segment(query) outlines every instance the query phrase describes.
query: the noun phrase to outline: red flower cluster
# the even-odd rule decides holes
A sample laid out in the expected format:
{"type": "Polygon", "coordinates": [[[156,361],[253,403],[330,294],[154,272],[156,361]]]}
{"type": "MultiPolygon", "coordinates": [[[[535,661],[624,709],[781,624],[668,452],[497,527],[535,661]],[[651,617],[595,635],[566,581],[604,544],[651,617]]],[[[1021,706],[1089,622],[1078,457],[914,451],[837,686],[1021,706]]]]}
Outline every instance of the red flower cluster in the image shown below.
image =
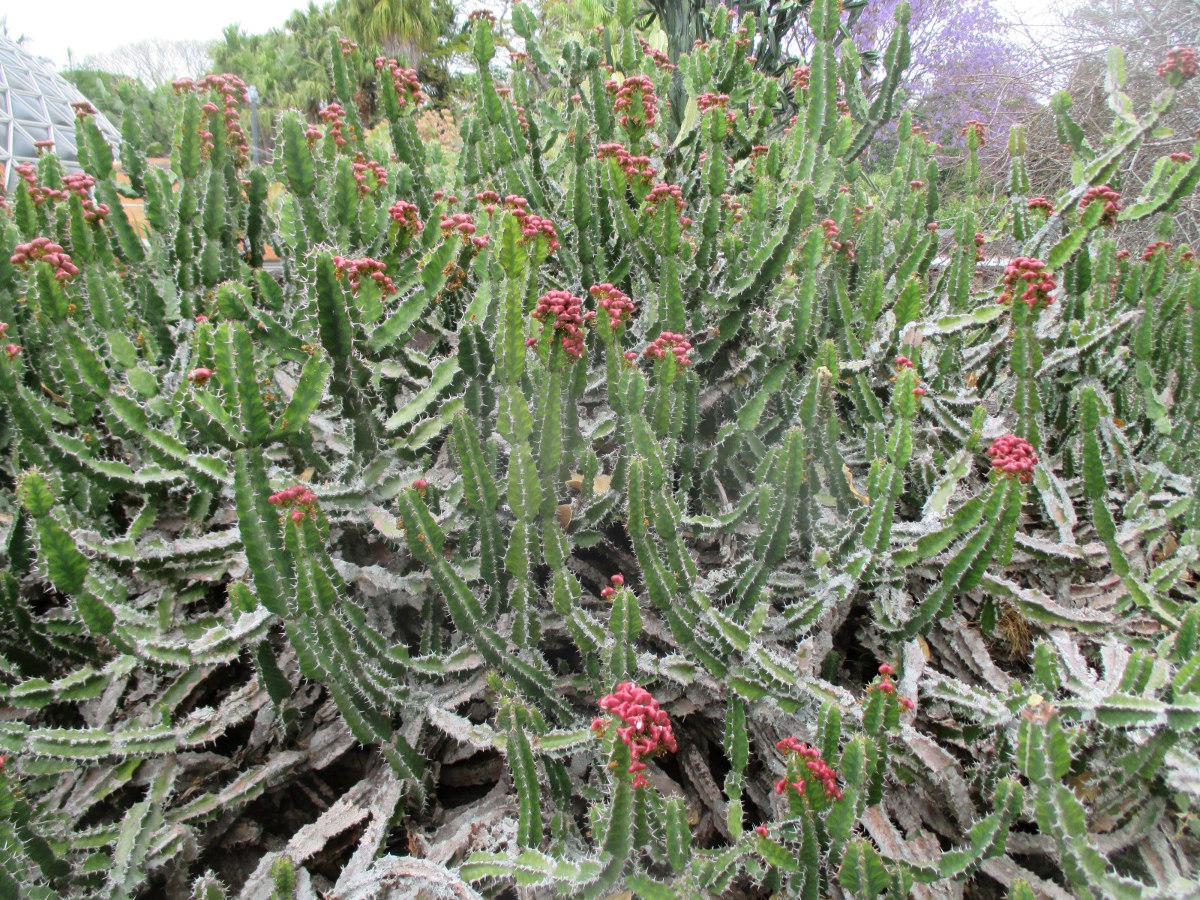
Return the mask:
{"type": "Polygon", "coordinates": [[[451,215],[443,215],[440,221],[440,227],[444,236],[449,236],[452,232],[457,231],[461,234],[464,240],[469,238],[476,233],[476,227],[470,214],[464,212],[451,215]]]}
{"type": "Polygon", "coordinates": [[[697,100],[698,107],[701,114],[708,112],[709,110],[717,108],[724,109],[728,106],[730,99],[729,95],[723,93],[719,94],[710,92],[700,94],[697,100]]]}
{"type": "Polygon", "coordinates": [[[1168,241],[1158,240],[1146,247],[1142,256],[1143,261],[1150,261],[1156,253],[1160,250],[1164,252],[1169,252],[1173,245],[1168,241]]]}
{"type": "Polygon", "coordinates": [[[92,176],[82,172],[68,172],[63,177],[63,184],[66,192],[78,195],[82,203],[84,217],[88,221],[96,221],[107,217],[110,212],[110,208],[107,204],[95,202],[92,197],[92,191],[96,182],[92,176]]]}
{"type": "Polygon", "coordinates": [[[894,362],[897,369],[914,368],[914,363],[907,357],[903,355],[896,355],[894,362]]]}
{"type": "Polygon", "coordinates": [[[75,111],[77,118],[82,120],[95,115],[97,111],[91,103],[85,100],[74,101],[69,104],[75,111]]]}
{"type": "MultiPolygon", "coordinates": [[[[822,759],[819,750],[793,737],[787,737],[777,743],[777,749],[786,753],[797,755],[809,772],[809,777],[814,778],[822,785],[827,801],[840,800],[843,792],[837,784],[837,773],[822,759]]],[[[808,784],[803,778],[790,782],[786,776],[775,783],[776,792],[782,794],[790,787],[802,794],[808,784]]]]}
{"type": "Polygon", "coordinates": [[[654,125],[657,120],[657,99],[653,82],[645,75],[632,75],[620,83],[611,79],[605,82],[606,88],[611,92],[615,93],[614,112],[619,114],[619,124],[631,132],[640,134],[641,130],[654,125]]]}
{"type": "Polygon", "coordinates": [[[986,452],[991,459],[991,465],[994,471],[1017,476],[1020,481],[1031,482],[1033,468],[1038,462],[1038,458],[1032,446],[1027,440],[1012,434],[1008,434],[995,439],[986,452]]]}
{"type": "Polygon", "coordinates": [[[317,116],[328,126],[328,132],[333,138],[335,145],[339,147],[345,146],[348,142],[342,132],[346,125],[345,108],[335,101],[328,104],[317,116]]]}
{"type": "Polygon", "coordinates": [[[984,257],[983,247],[986,241],[985,236],[980,232],[976,232],[974,236],[974,241],[976,249],[976,261],[982,261],[984,257]]]}
{"type": "Polygon", "coordinates": [[[476,201],[484,205],[485,212],[490,215],[494,212],[495,208],[500,202],[500,197],[498,193],[492,190],[485,190],[475,194],[476,201]]]}
{"type": "Polygon", "coordinates": [[[527,242],[536,239],[539,234],[547,239],[550,251],[555,251],[561,246],[557,238],[556,227],[552,221],[527,211],[527,198],[511,195],[505,198],[506,205],[510,206],[513,216],[520,222],[522,239],[527,242]]]}
{"type": "Polygon", "coordinates": [[[650,57],[657,67],[664,71],[672,71],[677,68],[670,60],[669,55],[650,46],[646,40],[642,37],[641,42],[641,48],[644,54],[650,57]]]}
{"type": "Polygon", "coordinates": [[[1052,274],[1046,271],[1044,262],[1037,258],[1017,257],[1007,266],[1002,280],[1007,287],[999,299],[999,303],[1007,303],[1015,296],[1024,301],[1032,311],[1039,304],[1048,305],[1054,301],[1050,294],[1057,286],[1052,274]],[[1016,294],[1020,282],[1024,282],[1024,289],[1022,293],[1016,294]]]}
{"type": "MultiPolygon", "coordinates": [[[[886,694],[891,694],[895,693],[895,686],[891,679],[895,672],[894,667],[887,663],[882,663],[878,669],[881,680],[878,686],[878,690],[886,694]]],[[[910,711],[915,708],[915,704],[910,698],[904,697],[899,697],[898,701],[901,706],[910,711]]],[[[868,691],[872,689],[869,686],[868,691]]]]}
{"type": "MultiPolygon", "coordinates": [[[[36,167],[31,163],[19,163],[15,168],[20,179],[26,183],[30,198],[35,205],[40,205],[48,201],[55,203],[65,200],[73,193],[79,196],[83,205],[84,216],[87,221],[94,221],[105,218],[111,212],[108,204],[96,203],[91,196],[96,182],[92,176],[82,172],[69,172],[62,176],[62,190],[43,186],[38,183],[36,167]]],[[[53,147],[53,141],[40,143],[48,143],[53,147]]]]}
{"type": "MultiPolygon", "coordinates": [[[[663,752],[676,752],[677,745],[668,716],[648,691],[630,681],[617,685],[616,690],[599,701],[600,708],[619,717],[626,724],[616,729],[619,737],[629,747],[632,760],[627,772],[634,775],[633,788],[649,786],[649,782],[644,775],[646,768],[644,758],[663,752]]],[[[593,731],[602,732],[607,724],[598,716],[592,723],[593,731]]]]}
{"type": "Polygon", "coordinates": [[[562,346],[567,355],[574,359],[580,358],[584,352],[582,299],[564,290],[550,290],[539,299],[533,317],[560,334],[562,346]]]}
{"type": "Polygon", "coordinates": [[[1190,162],[1192,158],[1191,154],[1185,151],[1178,152],[1169,154],[1168,158],[1173,162],[1184,163],[1190,162]]]}
{"type": "Polygon", "coordinates": [[[617,589],[624,585],[624,576],[620,573],[610,576],[611,585],[604,587],[601,591],[601,597],[606,599],[614,595],[617,589]]]}
{"type": "Polygon", "coordinates": [[[48,153],[54,149],[54,141],[49,139],[44,139],[42,140],[36,140],[33,145],[40,155],[43,153],[48,153]]]}
{"type": "MultiPolygon", "coordinates": [[[[249,143],[241,124],[238,106],[247,99],[246,85],[238,76],[227,73],[209,75],[193,83],[191,89],[198,91],[215,91],[221,95],[222,104],[220,108],[211,103],[205,104],[206,111],[213,115],[220,110],[225,125],[227,145],[233,153],[237,167],[243,166],[249,159],[249,143]]],[[[207,133],[207,142],[212,140],[211,132],[203,132],[202,137],[207,133]]]]}
{"type": "Polygon", "coordinates": [[[306,129],[305,134],[306,140],[310,148],[313,148],[318,141],[323,137],[323,133],[318,126],[309,124],[306,129]]]}
{"type": "Polygon", "coordinates": [[[729,193],[725,193],[720,196],[724,206],[732,215],[732,220],[734,224],[739,224],[744,218],[744,209],[742,204],[729,193]]]}
{"type": "MultiPolygon", "coordinates": [[[[612,284],[607,282],[589,287],[589,293],[597,302],[598,306],[607,311],[611,329],[615,331],[622,324],[630,320],[634,311],[634,305],[631,299],[612,284]]],[[[586,317],[592,317],[596,313],[590,312],[586,317]]]]}
{"type": "Polygon", "coordinates": [[[301,522],[308,513],[314,510],[318,498],[305,485],[295,484],[290,487],[269,496],[267,501],[275,506],[290,507],[289,519],[294,522],[301,522]]]}
{"type": "Polygon", "coordinates": [[[403,200],[399,200],[387,209],[394,222],[401,226],[401,228],[414,234],[420,231],[421,224],[418,218],[419,208],[414,204],[403,200]]]}
{"type": "Polygon", "coordinates": [[[1088,189],[1081,200],[1079,205],[1080,213],[1094,202],[1102,202],[1104,206],[1104,212],[1099,224],[1111,226],[1115,224],[1117,215],[1121,209],[1121,194],[1107,185],[1099,185],[1088,189]]]}
{"type": "Polygon", "coordinates": [[[643,356],[652,359],[662,359],[672,355],[679,366],[685,366],[690,365],[692,361],[688,355],[693,345],[681,334],[664,331],[657,339],[643,350],[643,356]]]}
{"type": "Polygon", "coordinates": [[[187,374],[186,379],[192,382],[197,386],[204,386],[213,374],[212,369],[205,367],[197,367],[187,374]]]}
{"type": "Polygon", "coordinates": [[[32,241],[17,245],[9,261],[14,265],[24,267],[30,263],[40,260],[45,262],[55,269],[55,277],[61,283],[72,278],[80,272],[63,247],[45,237],[36,237],[32,241]]]}
{"type": "Polygon", "coordinates": [[[350,39],[343,37],[338,37],[338,43],[344,57],[348,57],[352,55],[354,51],[358,48],[358,44],[350,39]]]}
{"type": "Polygon", "coordinates": [[[960,133],[961,136],[966,137],[969,131],[974,128],[977,138],[978,146],[985,146],[987,142],[986,127],[982,121],[975,119],[968,119],[965,124],[960,133]]]}
{"type": "Polygon", "coordinates": [[[375,160],[368,158],[359,150],[352,165],[353,176],[361,196],[365,196],[371,189],[368,179],[368,171],[373,178],[375,188],[386,187],[388,181],[386,169],[382,164],[375,160]]]}
{"type": "Polygon", "coordinates": [[[21,352],[21,347],[18,345],[9,343],[4,346],[5,353],[10,361],[14,360],[21,352]]]}
{"type": "Polygon", "coordinates": [[[848,240],[845,241],[839,240],[840,230],[836,222],[832,218],[827,218],[820,223],[823,230],[825,238],[831,248],[836,252],[845,251],[850,259],[855,259],[855,252],[853,248],[853,242],[848,240]]]}
{"type": "Polygon", "coordinates": [[[1200,73],[1200,61],[1194,48],[1181,46],[1173,48],[1169,51],[1166,58],[1157,68],[1157,75],[1161,78],[1165,78],[1172,86],[1178,86],[1200,73]]]}
{"type": "Polygon", "coordinates": [[[411,102],[414,108],[421,106],[427,99],[421,87],[417,73],[415,69],[403,67],[394,59],[381,56],[375,59],[375,68],[381,72],[386,69],[390,72],[401,108],[411,102]]]}
{"type": "Polygon", "coordinates": [[[1031,212],[1039,209],[1049,215],[1054,214],[1054,208],[1052,203],[1044,196],[1039,196],[1027,200],[1027,209],[1031,212]]]}
{"type": "Polygon", "coordinates": [[[640,180],[647,184],[651,182],[655,174],[652,162],[649,156],[639,155],[632,155],[623,144],[616,142],[600,144],[597,150],[597,159],[614,159],[623,171],[627,179],[634,180],[640,180]]]}
{"type": "Polygon", "coordinates": [[[680,186],[662,182],[655,185],[647,195],[644,201],[652,210],[656,209],[658,204],[664,202],[674,202],[678,211],[682,211],[686,206],[680,186]]]}
{"type": "Polygon", "coordinates": [[[750,156],[751,160],[760,158],[768,154],[769,150],[768,145],[753,145],[751,151],[750,156]]]}
{"type": "Polygon", "coordinates": [[[381,261],[367,257],[356,259],[351,259],[334,255],[333,260],[339,276],[346,275],[349,279],[352,291],[357,292],[364,276],[377,283],[384,295],[395,294],[397,290],[391,278],[386,275],[386,265],[381,261]]]}
{"type": "Polygon", "coordinates": [[[798,90],[804,90],[808,88],[811,75],[811,70],[809,66],[805,65],[799,65],[793,72],[791,79],[791,88],[798,90]]]}

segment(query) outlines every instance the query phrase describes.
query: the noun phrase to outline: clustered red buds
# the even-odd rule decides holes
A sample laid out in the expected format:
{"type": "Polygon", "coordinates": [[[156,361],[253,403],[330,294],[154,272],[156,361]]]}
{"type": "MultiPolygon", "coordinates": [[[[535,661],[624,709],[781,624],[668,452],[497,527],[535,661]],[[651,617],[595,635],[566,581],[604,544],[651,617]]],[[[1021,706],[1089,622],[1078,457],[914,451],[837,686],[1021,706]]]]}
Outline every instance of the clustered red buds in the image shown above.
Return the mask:
{"type": "MultiPolygon", "coordinates": [[[[228,73],[218,73],[206,76],[194,82],[183,79],[172,83],[176,90],[215,91],[221,95],[221,105],[209,102],[204,105],[204,111],[210,114],[221,114],[224,122],[227,145],[233,153],[236,165],[240,167],[246,164],[249,158],[249,142],[240,121],[239,104],[247,100],[246,84],[238,76],[228,73]]],[[[211,152],[213,136],[211,130],[202,130],[201,135],[206,151],[211,152]]]]}
{"type": "MultiPolygon", "coordinates": [[[[880,682],[876,688],[883,693],[890,695],[895,693],[896,685],[890,680],[895,674],[895,668],[888,663],[884,663],[879,666],[878,670],[880,677],[880,682]]],[[[915,704],[912,699],[905,697],[898,697],[898,702],[901,706],[910,711],[915,709],[915,704]]]]}
{"type": "Polygon", "coordinates": [[[552,329],[561,336],[561,344],[565,353],[574,360],[580,358],[584,352],[584,342],[582,300],[568,291],[562,290],[551,290],[542,296],[538,301],[533,317],[552,329]]]}
{"type": "Polygon", "coordinates": [[[33,262],[42,261],[54,268],[55,278],[61,283],[72,278],[80,272],[63,247],[47,238],[38,236],[29,242],[17,245],[9,261],[14,265],[24,267],[33,262]]]}
{"type": "Polygon", "coordinates": [[[535,239],[540,235],[546,237],[550,252],[558,249],[561,245],[557,239],[557,233],[555,225],[551,220],[532,213],[527,213],[522,210],[517,210],[512,213],[521,221],[521,234],[523,240],[528,241],[535,239]]]}
{"type": "MultiPolygon", "coordinates": [[[[828,801],[840,800],[843,792],[837,784],[837,773],[821,756],[819,750],[793,737],[786,737],[777,743],[776,748],[788,754],[794,754],[800,760],[808,771],[810,778],[815,778],[820,784],[828,801]]],[[[807,785],[806,779],[801,778],[791,780],[786,776],[775,783],[776,792],[782,794],[790,787],[802,795],[807,785]]]]}
{"type": "Polygon", "coordinates": [[[897,369],[909,369],[914,368],[914,364],[907,356],[901,355],[896,355],[894,362],[897,369]]]}
{"type": "Polygon", "coordinates": [[[1186,163],[1192,161],[1192,155],[1184,150],[1179,152],[1171,153],[1168,157],[1171,161],[1179,163],[1186,163]]]}
{"type": "Polygon", "coordinates": [[[14,360],[21,352],[21,346],[12,343],[8,343],[4,345],[4,350],[10,361],[14,360]]]}
{"type": "Polygon", "coordinates": [[[974,242],[976,250],[976,261],[982,261],[984,257],[983,247],[986,241],[984,234],[980,232],[976,232],[974,236],[974,242]]]}
{"type": "Polygon", "coordinates": [[[726,193],[722,193],[721,198],[724,207],[731,213],[733,224],[738,224],[744,220],[744,209],[742,203],[738,200],[734,198],[732,194],[726,193]]]}
{"type": "Polygon", "coordinates": [[[1158,66],[1157,71],[1158,76],[1165,79],[1173,86],[1178,86],[1196,76],[1200,71],[1200,61],[1194,48],[1180,46],[1171,49],[1168,53],[1166,59],[1158,66]]]}
{"type": "Polygon", "coordinates": [[[803,90],[808,88],[811,75],[811,68],[806,65],[800,65],[793,71],[791,79],[791,87],[795,90],[803,90]]]}
{"type": "Polygon", "coordinates": [[[385,295],[395,294],[397,290],[391,278],[386,275],[386,265],[381,261],[367,257],[352,259],[340,256],[334,256],[333,260],[339,277],[344,275],[348,277],[352,291],[357,292],[364,276],[377,283],[381,291],[385,295]]]}
{"type": "Polygon", "coordinates": [[[443,214],[439,224],[444,236],[448,236],[456,230],[466,240],[476,233],[476,227],[470,214],[464,212],[451,215],[443,214]]]}
{"type": "Polygon", "coordinates": [[[403,200],[399,200],[387,209],[392,220],[404,230],[414,234],[420,231],[421,225],[418,216],[419,210],[416,204],[403,200]]]}
{"type": "Polygon", "coordinates": [[[644,38],[640,38],[641,47],[642,51],[645,55],[649,56],[658,68],[664,71],[673,71],[677,67],[670,60],[669,56],[665,53],[652,47],[644,38]]]}
{"type": "Polygon", "coordinates": [[[427,480],[423,477],[419,477],[413,480],[412,487],[420,496],[424,496],[427,491],[429,485],[427,480]]]}
{"type": "Polygon", "coordinates": [[[1080,201],[1079,208],[1081,212],[1094,202],[1102,202],[1104,206],[1104,212],[1100,220],[1100,224],[1110,226],[1115,224],[1117,215],[1121,209],[1121,194],[1107,185],[1100,185],[1089,188],[1080,201]]]}
{"type": "Polygon", "coordinates": [[[1036,258],[1018,257],[1007,265],[1002,281],[1007,287],[999,299],[999,303],[1007,303],[1015,296],[1024,301],[1032,311],[1038,304],[1049,305],[1054,301],[1050,294],[1057,286],[1052,274],[1046,271],[1044,262],[1036,258]],[[1024,283],[1024,289],[1018,296],[1016,292],[1021,281],[1024,283]]]}
{"type": "MultiPolygon", "coordinates": [[[[631,319],[634,311],[634,305],[632,299],[610,283],[605,283],[591,286],[588,291],[596,301],[599,307],[608,312],[610,328],[615,331],[618,327],[631,319]]],[[[592,318],[595,313],[588,313],[585,318],[592,318]]]]}
{"type": "Polygon", "coordinates": [[[624,585],[624,576],[620,573],[610,576],[611,585],[604,587],[601,591],[601,597],[606,599],[614,595],[617,589],[624,585]]]}
{"type": "Polygon", "coordinates": [[[34,146],[39,155],[52,151],[54,147],[54,141],[50,139],[44,139],[34,141],[34,146]]]}
{"type": "MultiPolygon", "coordinates": [[[[37,207],[47,202],[56,203],[67,200],[72,193],[80,197],[84,216],[87,221],[97,221],[108,216],[110,208],[107,204],[94,202],[92,191],[96,183],[91,175],[81,172],[70,172],[63,175],[61,189],[43,186],[38,183],[37,173],[33,163],[21,163],[15,166],[15,170],[20,179],[25,182],[31,200],[37,207]]],[[[53,146],[52,140],[49,144],[53,146]]]]}
{"type": "Polygon", "coordinates": [[[1027,200],[1027,209],[1031,212],[1038,210],[1042,211],[1049,215],[1054,214],[1054,208],[1052,203],[1044,196],[1038,196],[1027,200]]]}
{"type": "Polygon", "coordinates": [[[1172,242],[1162,240],[1158,240],[1147,246],[1142,257],[1143,261],[1150,261],[1158,251],[1169,252],[1172,247],[1172,242]]]}
{"type": "Polygon", "coordinates": [[[299,522],[306,518],[307,514],[314,511],[317,498],[315,494],[305,486],[301,484],[295,484],[290,487],[268,496],[268,503],[290,509],[288,516],[292,522],[299,522]]]}
{"type": "Polygon", "coordinates": [[[760,158],[767,155],[769,151],[769,145],[753,145],[751,150],[750,157],[752,160],[760,158]]]}
{"type": "Polygon", "coordinates": [[[979,147],[985,146],[987,142],[986,127],[982,121],[975,119],[968,119],[965,124],[960,133],[961,136],[966,137],[971,129],[974,129],[979,147]]]}
{"type": "MultiPolygon", "coordinates": [[[[632,760],[627,772],[634,775],[633,787],[638,788],[650,785],[644,774],[646,769],[645,758],[664,752],[676,752],[677,746],[669,718],[649,692],[632,682],[617,684],[615,691],[599,700],[600,708],[619,717],[626,724],[616,729],[617,735],[629,749],[632,760]]],[[[592,728],[599,733],[603,732],[607,723],[600,717],[593,719],[592,728]]]]}
{"type": "Polygon", "coordinates": [[[188,372],[186,379],[197,386],[204,386],[213,375],[213,370],[206,367],[198,367],[188,372]]]}
{"type": "Polygon", "coordinates": [[[645,75],[633,75],[620,82],[610,79],[604,83],[609,92],[615,93],[614,112],[619,114],[619,124],[633,135],[640,135],[644,129],[654,125],[657,120],[657,99],[653,82],[645,75]]]}
{"type": "Polygon", "coordinates": [[[341,51],[344,57],[350,57],[358,47],[357,43],[345,37],[338,37],[338,43],[341,51]]]}
{"type": "Polygon", "coordinates": [[[1031,444],[1023,438],[1012,434],[1007,434],[995,439],[986,452],[991,459],[992,470],[1007,475],[1015,475],[1020,481],[1027,482],[1031,481],[1033,468],[1038,462],[1038,458],[1031,444]]]}
{"type": "Polygon", "coordinates": [[[368,181],[368,172],[374,180],[374,188],[386,187],[388,183],[386,168],[376,160],[367,158],[360,150],[356,155],[352,167],[353,176],[358,188],[360,195],[365,196],[372,188],[368,181]]]}
{"type": "Polygon", "coordinates": [[[305,133],[305,137],[310,149],[314,147],[319,140],[324,136],[319,126],[309,124],[306,128],[305,133]]]}
{"type": "MultiPolygon", "coordinates": [[[[711,110],[716,109],[727,110],[730,99],[729,94],[707,92],[702,94],[697,98],[697,102],[700,113],[703,114],[711,110]]],[[[736,112],[731,111],[727,111],[726,115],[727,119],[731,124],[735,121],[737,116],[736,112]]]]}
{"type": "Polygon", "coordinates": [[[600,144],[597,150],[597,159],[613,159],[623,171],[628,180],[639,180],[647,184],[653,181],[655,172],[650,156],[631,154],[625,146],[618,142],[600,144]]]}
{"type": "Polygon", "coordinates": [[[836,222],[832,218],[827,218],[820,223],[823,230],[825,239],[831,248],[836,252],[840,252],[844,251],[851,260],[855,259],[855,254],[853,242],[848,240],[844,241],[839,239],[840,229],[836,222]]]}
{"type": "Polygon", "coordinates": [[[689,366],[692,361],[688,355],[693,345],[685,339],[684,335],[664,330],[656,340],[644,349],[642,355],[647,358],[654,359],[664,359],[669,355],[673,357],[679,366],[689,366]]]}
{"type": "Polygon", "coordinates": [[[345,108],[335,101],[330,103],[318,113],[318,117],[328,126],[328,133],[333,139],[336,146],[340,147],[345,146],[348,142],[342,131],[346,127],[345,108]]]}
{"type": "Polygon", "coordinates": [[[669,184],[661,181],[653,187],[644,200],[653,213],[657,208],[658,204],[666,202],[673,202],[680,213],[687,205],[683,198],[682,189],[679,185],[669,184]]]}
{"type": "Polygon", "coordinates": [[[85,100],[74,101],[69,104],[75,111],[77,118],[82,120],[95,115],[97,111],[91,103],[85,100]]]}
{"type": "Polygon", "coordinates": [[[399,105],[403,107],[411,103],[414,109],[424,104],[427,98],[422,90],[416,69],[403,67],[393,58],[380,56],[375,59],[375,68],[382,73],[385,69],[391,74],[396,93],[399,99],[399,105]]]}

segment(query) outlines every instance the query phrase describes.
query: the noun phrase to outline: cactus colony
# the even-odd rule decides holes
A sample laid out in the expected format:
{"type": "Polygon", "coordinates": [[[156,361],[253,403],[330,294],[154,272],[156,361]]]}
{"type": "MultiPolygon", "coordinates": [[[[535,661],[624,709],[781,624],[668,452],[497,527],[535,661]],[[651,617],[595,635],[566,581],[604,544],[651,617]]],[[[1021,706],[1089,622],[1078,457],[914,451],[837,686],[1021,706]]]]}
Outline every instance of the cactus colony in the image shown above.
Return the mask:
{"type": "MultiPolygon", "coordinates": [[[[376,61],[392,157],[372,158],[345,68],[356,47],[333,36],[331,101],[318,126],[285,117],[273,167],[250,166],[238,115],[242,84],[226,75],[176,85],[185,96],[169,171],[146,165],[132,115],[115,156],[83,108],[78,124],[84,175],[65,175],[51,153],[24,174],[0,224],[4,569],[0,576],[0,798],[4,895],[227,896],[213,848],[254,801],[309,778],[357,743],[374,759],[358,785],[292,839],[264,848],[243,896],[361,896],[394,879],[461,897],[509,887],[579,896],[907,896],[978,878],[1015,896],[1181,896],[1195,892],[1193,802],[1200,794],[1200,618],[1195,587],[1200,538],[1200,270],[1166,233],[1145,254],[1118,249],[1114,225],[1161,216],[1200,179],[1200,149],[1161,161],[1140,198],[1105,184],[1195,72],[1194,52],[1173,55],[1153,110],[1138,118],[1122,95],[1119,52],[1109,85],[1119,117],[1109,146],[1091,147],[1059,98],[1059,133],[1073,151],[1075,187],[1057,199],[1030,198],[1021,129],[1010,134],[1011,184],[999,209],[975,195],[939,220],[938,163],[895,89],[908,58],[907,6],[870,88],[832,0],[813,0],[808,64],[775,80],[753,68],[754,21],[714,12],[710,40],[672,62],[639,37],[630,0],[619,2],[620,26],[549,54],[520,4],[512,23],[526,43],[506,85],[496,82],[493,22],[474,17],[475,95],[456,172],[427,157],[411,117],[423,99],[414,75],[388,59],[376,61]],[[483,827],[429,858],[385,852],[389,830],[405,820],[411,850],[433,840],[444,771],[477,753],[504,759],[483,827]],[[975,272],[981,246],[1008,233],[1022,250],[994,284],[975,272]],[[339,873],[316,875],[304,863],[347,828],[358,845],[339,873]],[[899,114],[891,168],[866,165],[873,137],[899,114]],[[143,203],[147,228],[134,228],[121,202],[143,203]],[[262,267],[268,246],[283,263],[279,275],[262,267]]],[[[982,125],[968,123],[965,166],[973,181],[982,125]]]]}

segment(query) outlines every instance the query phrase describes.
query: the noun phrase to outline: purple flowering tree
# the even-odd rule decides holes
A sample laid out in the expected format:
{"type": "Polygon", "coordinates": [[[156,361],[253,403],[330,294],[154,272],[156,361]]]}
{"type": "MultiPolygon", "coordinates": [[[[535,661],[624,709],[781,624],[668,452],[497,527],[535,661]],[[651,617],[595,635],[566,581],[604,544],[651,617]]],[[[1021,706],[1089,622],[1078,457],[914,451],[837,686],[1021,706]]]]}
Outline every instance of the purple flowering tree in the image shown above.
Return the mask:
{"type": "MultiPolygon", "coordinates": [[[[909,98],[910,106],[934,139],[946,145],[959,142],[962,125],[969,119],[981,120],[1001,146],[1011,124],[1022,117],[1032,103],[1028,82],[1021,78],[1019,61],[1012,41],[1006,38],[1007,24],[993,0],[909,0],[913,12],[909,27],[913,58],[902,85],[909,98]]],[[[868,4],[851,28],[857,45],[862,49],[883,50],[895,26],[894,11],[900,0],[875,0],[868,4]]]]}

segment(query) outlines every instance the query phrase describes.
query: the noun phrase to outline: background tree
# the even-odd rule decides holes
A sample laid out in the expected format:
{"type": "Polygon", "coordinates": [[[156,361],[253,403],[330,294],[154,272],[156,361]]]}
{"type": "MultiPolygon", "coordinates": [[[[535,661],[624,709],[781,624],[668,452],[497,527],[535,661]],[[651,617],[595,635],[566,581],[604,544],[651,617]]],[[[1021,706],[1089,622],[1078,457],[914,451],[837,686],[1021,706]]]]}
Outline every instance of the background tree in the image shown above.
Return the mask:
{"type": "Polygon", "coordinates": [[[209,55],[207,42],[190,40],[174,41],[163,39],[148,39],[121,45],[109,53],[90,55],[83,60],[81,68],[88,68],[129,75],[149,86],[159,85],[180,77],[197,77],[208,71],[212,62],[209,55]]]}
{"type": "Polygon", "coordinates": [[[434,48],[441,33],[445,12],[453,10],[449,3],[430,0],[338,0],[336,8],[351,35],[363,43],[379,46],[385,55],[405,60],[409,65],[415,66],[426,52],[434,48]]]}

